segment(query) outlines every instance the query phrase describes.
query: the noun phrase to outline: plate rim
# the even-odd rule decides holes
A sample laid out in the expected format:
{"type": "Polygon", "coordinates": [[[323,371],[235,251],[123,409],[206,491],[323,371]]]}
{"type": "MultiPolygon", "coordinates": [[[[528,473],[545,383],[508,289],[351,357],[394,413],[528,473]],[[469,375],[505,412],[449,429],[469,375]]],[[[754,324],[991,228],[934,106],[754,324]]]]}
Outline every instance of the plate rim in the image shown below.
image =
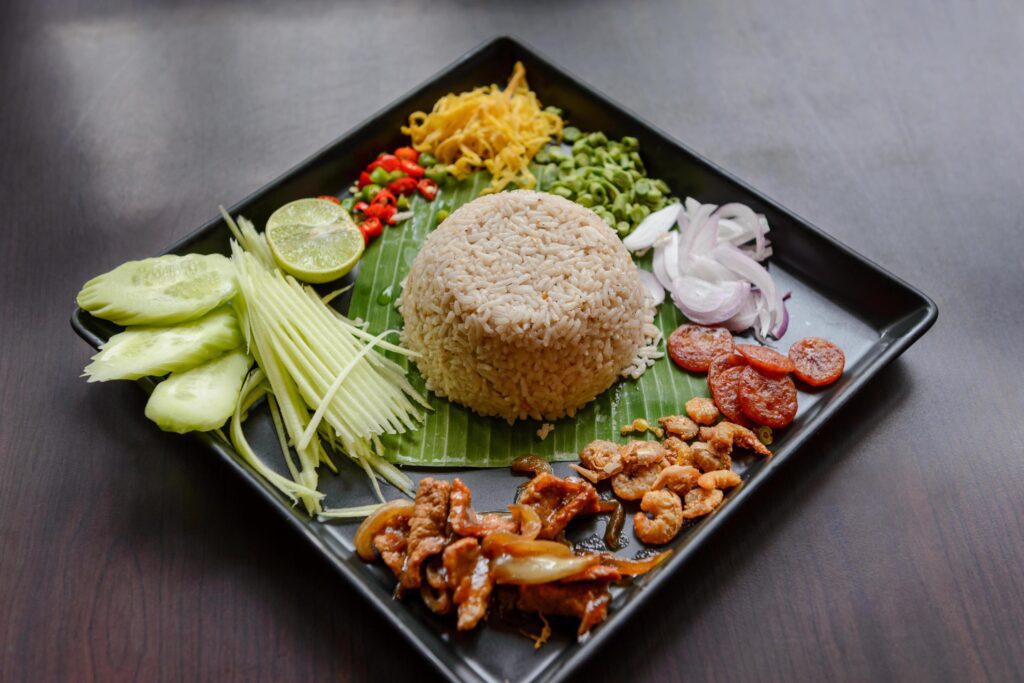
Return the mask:
{"type": "MultiPolygon", "coordinates": [[[[491,49],[507,47],[575,81],[578,87],[601,104],[637,121],[709,169],[754,196],[775,211],[786,215],[839,251],[903,288],[918,303],[904,319],[912,324],[890,343],[857,374],[852,376],[846,390],[810,419],[786,446],[794,454],[883,369],[925,334],[938,319],[938,307],[932,299],[914,286],[827,233],[797,213],[730,173],[627,107],[606,97],[602,92],[516,36],[500,34],[482,42],[374,112],[295,165],[234,203],[228,210],[232,215],[272,188],[301,173],[336,146],[374,123],[378,118],[430,88],[437,81],[491,49]]],[[[771,458],[757,476],[757,487],[742,486],[730,497],[731,503],[700,523],[664,566],[644,584],[643,594],[616,611],[586,643],[569,645],[575,650],[535,673],[531,681],[563,682],[619,632],[620,628],[699,550],[705,540],[735,514],[741,502],[773,477],[790,459],[771,458]]],[[[233,449],[211,433],[191,433],[192,437],[211,449],[295,529],[392,625],[437,671],[451,681],[469,680],[440,657],[402,621],[399,611],[389,609],[351,567],[348,562],[325,543],[300,516],[290,513],[269,486],[240,462],[233,449]]],[[[95,349],[104,341],[86,323],[93,317],[76,305],[70,323],[75,332],[95,349]]],[[[165,248],[160,254],[174,253],[185,249],[223,221],[219,215],[165,248]]],[[[148,394],[157,383],[149,377],[136,381],[148,394]]],[[[476,680],[484,680],[467,664],[464,673],[471,673],[476,680]]]]}

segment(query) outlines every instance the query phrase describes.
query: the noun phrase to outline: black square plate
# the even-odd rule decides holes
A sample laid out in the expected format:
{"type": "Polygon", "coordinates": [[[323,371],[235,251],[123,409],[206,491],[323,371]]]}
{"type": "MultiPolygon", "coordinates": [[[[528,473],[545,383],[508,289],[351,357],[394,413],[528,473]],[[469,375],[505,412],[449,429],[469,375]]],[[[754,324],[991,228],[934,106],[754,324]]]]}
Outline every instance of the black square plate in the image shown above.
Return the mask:
{"type": "MultiPolygon", "coordinates": [[[[846,351],[847,371],[838,383],[824,390],[800,394],[800,415],[775,443],[775,458],[736,463],[744,481],[716,512],[685,529],[673,543],[674,556],[659,569],[616,592],[609,618],[584,645],[576,643],[571,628],[557,628],[550,642],[538,650],[512,626],[495,617],[470,634],[456,634],[451,622],[433,616],[415,600],[398,602],[391,598],[394,580],[383,566],[363,564],[353,552],[354,522],[322,523],[310,519],[246,466],[229,446],[210,433],[195,437],[218,454],[389,619],[435,667],[454,681],[561,681],[630,619],[632,611],[685,563],[699,544],[717,529],[784,462],[797,456],[798,448],[878,372],[928,330],[937,318],[937,308],[927,297],[609,100],[517,41],[503,37],[483,45],[230,210],[232,215],[243,214],[260,227],[277,207],[300,197],[343,193],[364,166],[382,150],[405,144],[399,129],[412,111],[428,110],[441,95],[506,80],[516,60],[524,61],[530,84],[543,103],[562,108],[573,125],[617,137],[628,135],[638,138],[651,176],[665,179],[678,197],[690,195],[708,203],[743,202],[767,216],[775,252],[769,267],[782,288],[794,292],[789,305],[792,322],[780,349],[809,334],[831,339],[846,351]]],[[[504,509],[519,482],[508,470],[440,470],[405,468],[414,479],[433,474],[462,477],[472,489],[477,510],[504,509]]],[[[340,462],[340,475],[324,475],[320,484],[332,505],[353,505],[374,502],[360,470],[340,462]]],[[[218,217],[164,253],[227,253],[229,232],[218,217]]],[[[271,463],[282,460],[267,412],[256,410],[246,424],[252,446],[271,463]]],[[[95,348],[118,329],[78,309],[71,318],[74,329],[95,348]]],[[[601,532],[598,526],[586,523],[573,534],[577,539],[601,532]]],[[[640,546],[634,537],[622,553],[628,557],[640,546]]],[[[155,383],[148,379],[139,382],[148,392],[155,383]]],[[[568,471],[563,463],[555,471],[563,474],[568,471]]]]}

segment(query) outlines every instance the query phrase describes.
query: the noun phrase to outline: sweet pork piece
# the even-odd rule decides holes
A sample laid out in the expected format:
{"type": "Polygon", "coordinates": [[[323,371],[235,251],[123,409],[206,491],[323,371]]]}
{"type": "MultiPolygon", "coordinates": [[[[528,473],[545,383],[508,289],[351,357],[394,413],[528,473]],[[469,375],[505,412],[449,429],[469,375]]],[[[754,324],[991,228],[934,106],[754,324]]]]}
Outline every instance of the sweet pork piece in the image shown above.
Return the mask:
{"type": "Polygon", "coordinates": [[[454,542],[446,548],[443,555],[444,565],[448,575],[448,583],[453,592],[453,598],[458,607],[457,630],[472,630],[486,614],[489,600],[493,587],[493,580],[490,570],[490,561],[483,554],[477,538],[467,537],[454,542]]]}
{"type": "Polygon", "coordinates": [[[540,518],[542,526],[537,538],[549,540],[557,537],[575,516],[582,513],[592,514],[597,512],[598,494],[592,485],[575,477],[560,478],[550,473],[541,473],[532,479],[525,487],[517,503],[533,507],[540,518]]]}
{"type": "Polygon", "coordinates": [[[422,480],[418,488],[413,515],[411,519],[406,562],[399,579],[402,587],[408,589],[421,587],[421,566],[426,559],[442,552],[445,546],[451,484],[446,481],[437,480],[428,477],[422,480]]]}
{"type": "Polygon", "coordinates": [[[604,621],[611,598],[608,581],[597,580],[566,583],[552,583],[520,586],[516,605],[518,609],[527,612],[538,612],[543,614],[576,617],[581,620],[577,635],[583,636],[594,626],[604,621]]]}

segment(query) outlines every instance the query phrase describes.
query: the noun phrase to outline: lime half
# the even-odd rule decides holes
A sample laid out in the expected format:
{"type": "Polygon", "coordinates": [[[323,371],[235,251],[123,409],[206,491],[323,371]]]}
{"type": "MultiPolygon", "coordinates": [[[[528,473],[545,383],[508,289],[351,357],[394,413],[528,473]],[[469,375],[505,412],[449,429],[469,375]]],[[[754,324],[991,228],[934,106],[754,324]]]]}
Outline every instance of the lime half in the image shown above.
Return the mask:
{"type": "Polygon", "coordinates": [[[265,233],[268,244],[279,266],[294,277],[309,283],[324,283],[340,278],[351,270],[358,261],[364,251],[364,239],[362,234],[344,209],[335,203],[323,199],[309,198],[295,201],[281,207],[274,212],[267,222],[265,233]]]}

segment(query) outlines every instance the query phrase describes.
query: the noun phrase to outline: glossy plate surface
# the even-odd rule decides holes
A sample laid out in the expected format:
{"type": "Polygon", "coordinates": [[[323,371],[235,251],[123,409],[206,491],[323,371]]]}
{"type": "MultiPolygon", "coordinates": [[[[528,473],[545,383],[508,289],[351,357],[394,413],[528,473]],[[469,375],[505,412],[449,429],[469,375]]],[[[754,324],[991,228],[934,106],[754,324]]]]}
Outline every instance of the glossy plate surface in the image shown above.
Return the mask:
{"type": "MultiPolygon", "coordinates": [[[[604,130],[610,137],[637,136],[649,174],[667,181],[677,196],[691,196],[710,203],[744,202],[768,217],[774,249],[769,268],[783,289],[794,292],[788,304],[792,323],[779,349],[807,335],[820,336],[838,343],[847,356],[846,373],[836,385],[813,393],[801,392],[799,418],[776,439],[772,460],[746,459],[734,463],[744,480],[716,512],[684,529],[672,545],[675,553],[669,562],[632,585],[617,590],[608,621],[594,631],[586,644],[576,643],[571,626],[557,627],[549,643],[539,650],[513,626],[494,617],[470,634],[456,634],[453,623],[430,614],[417,600],[393,601],[394,579],[381,564],[367,565],[355,557],[352,540],[357,523],[319,523],[308,518],[247,467],[228,445],[209,434],[194,437],[219,455],[351,582],[428,660],[453,681],[552,681],[565,679],[580,662],[627,623],[634,608],[653,594],[733,512],[785,462],[798,456],[799,447],[873,376],[926,332],[938,316],[935,304],[924,295],[631,114],[512,38],[499,38],[470,53],[289,172],[230,209],[232,215],[242,213],[260,227],[277,207],[302,197],[342,193],[380,151],[406,144],[398,129],[413,110],[429,110],[439,96],[490,83],[504,83],[516,59],[525,62],[530,85],[544,104],[562,108],[572,124],[584,130],[604,130]]],[[[505,509],[521,480],[506,469],[476,470],[405,468],[414,480],[428,475],[459,476],[471,487],[477,510],[505,509]]],[[[331,505],[353,505],[374,502],[361,470],[340,461],[340,476],[324,473],[320,485],[331,505]]],[[[218,217],[164,253],[227,253],[229,232],[218,217]]],[[[285,472],[269,416],[262,408],[251,415],[246,430],[253,447],[285,472]]],[[[90,345],[97,346],[119,329],[76,308],[71,325],[90,345]]],[[[575,523],[571,538],[578,540],[602,533],[604,521],[575,523]]],[[[634,537],[620,554],[630,558],[642,547],[634,537]]],[[[566,464],[556,465],[557,474],[569,473],[566,464]]],[[[153,380],[138,382],[149,392],[153,380]]]]}

